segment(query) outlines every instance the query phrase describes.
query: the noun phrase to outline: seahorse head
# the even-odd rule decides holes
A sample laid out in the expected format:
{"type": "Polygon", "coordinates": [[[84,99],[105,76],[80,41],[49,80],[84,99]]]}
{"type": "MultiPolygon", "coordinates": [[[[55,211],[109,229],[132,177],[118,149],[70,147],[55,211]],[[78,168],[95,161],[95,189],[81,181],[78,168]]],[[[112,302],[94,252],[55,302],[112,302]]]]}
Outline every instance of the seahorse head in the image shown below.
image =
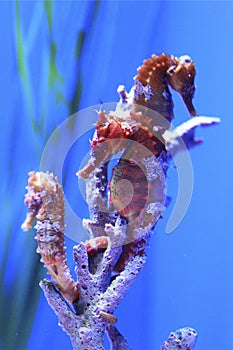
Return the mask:
{"type": "Polygon", "coordinates": [[[194,63],[189,56],[185,55],[178,58],[174,57],[174,63],[168,68],[167,73],[167,77],[169,85],[176,91],[180,94],[191,116],[197,116],[197,113],[192,103],[193,98],[195,90],[194,80],[196,72],[194,67],[194,63]]]}

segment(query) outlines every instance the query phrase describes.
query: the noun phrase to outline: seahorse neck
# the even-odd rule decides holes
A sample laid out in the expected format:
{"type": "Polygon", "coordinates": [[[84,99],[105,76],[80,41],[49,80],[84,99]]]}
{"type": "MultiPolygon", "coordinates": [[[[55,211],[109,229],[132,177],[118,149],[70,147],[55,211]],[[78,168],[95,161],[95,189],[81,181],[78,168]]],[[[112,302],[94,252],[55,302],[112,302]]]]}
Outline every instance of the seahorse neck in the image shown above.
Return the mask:
{"type": "Polygon", "coordinates": [[[138,73],[135,77],[135,98],[134,100],[135,104],[145,106],[150,108],[159,113],[165,118],[170,121],[174,117],[173,112],[173,103],[171,94],[169,90],[168,85],[167,72],[170,67],[177,64],[175,58],[175,57],[163,54],[159,56],[154,55],[150,58],[144,61],[143,65],[138,68],[138,73]]]}

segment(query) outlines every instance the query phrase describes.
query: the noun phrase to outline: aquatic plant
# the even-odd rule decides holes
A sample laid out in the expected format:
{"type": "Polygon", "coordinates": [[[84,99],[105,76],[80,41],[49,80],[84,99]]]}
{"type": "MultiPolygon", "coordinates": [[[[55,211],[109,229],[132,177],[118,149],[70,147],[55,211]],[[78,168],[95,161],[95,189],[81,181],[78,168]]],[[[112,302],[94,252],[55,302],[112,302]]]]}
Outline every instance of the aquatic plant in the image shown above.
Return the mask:
{"type": "MultiPolygon", "coordinates": [[[[36,217],[37,221],[35,228],[37,232],[35,237],[38,243],[37,252],[41,254],[41,259],[54,281],[43,280],[40,284],[49,303],[59,318],[59,324],[70,337],[74,349],[86,350],[97,349],[104,349],[104,335],[107,331],[112,350],[129,349],[129,345],[113,324],[117,321],[113,313],[145,264],[146,258],[145,250],[155,225],[166,207],[166,177],[171,157],[201,143],[200,139],[196,139],[194,132],[196,127],[210,126],[219,122],[218,118],[198,116],[192,102],[195,89],[194,81],[195,75],[194,62],[187,56],[176,57],[163,54],[158,56],[154,55],[143,62],[134,80],[134,85],[128,94],[122,84],[118,89],[120,100],[114,110],[106,112],[101,107],[97,114],[96,130],[91,141],[90,159],[84,167],[78,170],[77,175],[86,181],[86,199],[89,207],[90,219],[83,220],[83,226],[88,232],[90,239],[75,246],[73,250],[77,278],[75,282],[67,265],[64,243],[65,226],[63,190],[55,175],[47,172],[30,172],[25,203],[28,208],[28,213],[22,226],[22,230],[30,230],[36,217]],[[169,86],[179,93],[192,118],[172,130],[170,123],[173,118],[173,103],[169,86]],[[121,152],[118,163],[112,168],[110,161],[114,155],[121,152]]],[[[160,349],[191,349],[195,346],[196,332],[188,327],[171,334],[160,349]]]]}

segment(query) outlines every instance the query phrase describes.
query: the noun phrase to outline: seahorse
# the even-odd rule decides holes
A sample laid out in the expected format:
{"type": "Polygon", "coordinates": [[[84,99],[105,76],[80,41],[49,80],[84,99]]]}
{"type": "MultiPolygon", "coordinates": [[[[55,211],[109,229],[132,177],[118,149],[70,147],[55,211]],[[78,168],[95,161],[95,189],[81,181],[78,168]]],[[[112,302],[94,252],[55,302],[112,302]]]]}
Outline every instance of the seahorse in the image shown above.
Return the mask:
{"type": "Polygon", "coordinates": [[[21,227],[24,231],[28,231],[32,226],[35,218],[38,220],[35,227],[37,231],[35,238],[37,240],[38,244],[37,252],[41,255],[41,260],[45,265],[49,273],[53,279],[59,291],[70,304],[76,303],[79,299],[80,294],[76,285],[71,276],[66,260],[66,255],[64,241],[64,201],[62,188],[57,179],[52,173],[36,172],[30,172],[28,181],[27,192],[25,196],[25,203],[29,210],[25,220],[21,227]]]}
{"type": "Polygon", "coordinates": [[[138,73],[134,79],[135,83],[133,90],[133,104],[131,115],[134,119],[138,121],[138,126],[129,138],[134,141],[143,146],[151,152],[157,160],[161,159],[160,163],[158,162],[154,170],[161,174],[155,179],[149,179],[147,168],[146,170],[139,164],[144,162],[138,154],[140,151],[138,146],[133,143],[126,149],[118,163],[113,170],[110,185],[111,202],[121,215],[128,220],[128,240],[134,243],[124,245],[122,255],[118,264],[118,269],[129,258],[136,246],[135,241],[137,238],[134,233],[138,231],[137,226],[144,228],[141,232],[142,237],[137,239],[141,246],[143,237],[148,227],[152,229],[160,216],[165,204],[165,185],[166,169],[162,165],[167,162],[167,157],[165,143],[162,137],[166,124],[160,125],[156,124],[157,118],[153,118],[153,113],[148,115],[144,114],[144,109],[140,112],[142,106],[146,106],[145,113],[150,109],[158,113],[169,122],[173,119],[173,103],[171,94],[168,85],[180,94],[191,116],[196,116],[197,114],[192,102],[194,94],[195,88],[194,82],[195,74],[194,64],[188,56],[181,56],[179,59],[173,56],[168,56],[164,54],[158,56],[154,55],[150,58],[144,61],[142,66],[138,68],[138,73]],[[148,204],[157,208],[150,216],[146,215],[148,211],[148,204]],[[130,184],[133,192],[131,200],[129,202],[128,189],[130,184]],[[128,201],[127,206],[123,204],[128,201]]]}
{"type": "MultiPolygon", "coordinates": [[[[135,83],[132,89],[133,98],[127,113],[120,113],[117,111],[106,114],[103,110],[99,112],[94,136],[91,142],[91,159],[85,167],[77,172],[78,176],[84,179],[88,178],[95,168],[107,161],[111,155],[127,147],[126,143],[119,140],[130,139],[149,145],[148,138],[159,153],[164,149],[164,144],[161,140],[161,130],[165,127],[169,128],[169,123],[164,126],[157,125],[158,119],[154,120],[154,115],[149,113],[149,109],[153,111],[169,122],[173,119],[174,116],[173,111],[174,106],[171,94],[169,90],[169,85],[180,94],[191,116],[196,116],[198,115],[193,105],[192,100],[194,96],[195,89],[194,80],[196,74],[194,64],[189,56],[185,55],[179,58],[163,54],[161,55],[152,55],[152,57],[144,61],[142,66],[138,68],[138,73],[134,78],[135,83]],[[138,107],[145,106],[149,115],[144,116],[139,113],[142,110],[138,107]],[[154,136],[155,130],[157,138],[154,136]]],[[[123,105],[130,99],[129,95],[124,91],[120,94],[124,96],[123,105]]]]}
{"type": "MultiPolygon", "coordinates": [[[[188,56],[183,56],[179,59],[173,56],[168,56],[164,54],[158,56],[154,55],[150,58],[144,61],[143,65],[138,68],[138,73],[134,79],[135,83],[133,90],[133,109],[131,112],[131,116],[137,124],[132,133],[128,138],[142,145],[158,158],[163,154],[163,158],[166,158],[165,142],[162,137],[165,128],[160,125],[157,125],[152,112],[149,116],[142,113],[147,113],[148,109],[142,109],[142,112],[134,112],[140,110],[139,106],[145,106],[160,114],[162,117],[170,122],[173,118],[173,101],[168,86],[169,85],[179,93],[183,99],[189,111],[190,115],[195,116],[197,113],[192,103],[195,88],[194,83],[195,71],[194,64],[188,56]]],[[[148,190],[146,188],[148,183],[146,176],[137,163],[139,149],[135,143],[126,149],[119,161],[118,165],[114,168],[110,185],[111,199],[113,204],[118,207],[120,203],[124,202],[124,193],[127,193],[127,182],[122,182],[122,179],[126,179],[131,182],[135,193],[131,205],[119,211],[126,218],[138,216],[145,203],[148,190]],[[121,180],[122,186],[118,185],[121,180]],[[126,184],[125,188],[122,183],[126,184]],[[116,189],[120,187],[120,191],[116,189]]]]}
{"type": "Polygon", "coordinates": [[[159,113],[165,118],[170,121],[174,118],[173,109],[173,103],[171,94],[169,90],[169,85],[180,94],[191,116],[197,116],[197,113],[193,105],[192,100],[194,96],[195,89],[194,80],[196,72],[194,67],[194,63],[189,56],[185,55],[179,58],[163,54],[161,55],[152,55],[151,58],[144,60],[143,65],[138,68],[138,74],[134,77],[135,83],[134,88],[134,103],[148,107],[159,113]]]}
{"type": "Polygon", "coordinates": [[[96,167],[100,166],[109,160],[114,153],[124,150],[117,165],[113,168],[109,186],[110,192],[110,200],[114,207],[128,222],[128,231],[127,240],[121,260],[127,259],[138,246],[142,246],[145,240],[143,236],[154,227],[164,208],[166,198],[165,191],[167,152],[162,134],[170,127],[170,121],[174,118],[172,97],[169,90],[169,86],[181,95],[191,117],[198,115],[192,103],[195,90],[194,80],[196,72],[192,60],[186,55],[179,58],[163,54],[155,55],[144,61],[142,66],[138,68],[138,72],[134,79],[135,83],[128,95],[122,86],[120,90],[121,102],[115,111],[107,114],[103,111],[99,112],[95,135],[91,143],[91,158],[87,165],[76,174],[86,180],[96,167]]]}

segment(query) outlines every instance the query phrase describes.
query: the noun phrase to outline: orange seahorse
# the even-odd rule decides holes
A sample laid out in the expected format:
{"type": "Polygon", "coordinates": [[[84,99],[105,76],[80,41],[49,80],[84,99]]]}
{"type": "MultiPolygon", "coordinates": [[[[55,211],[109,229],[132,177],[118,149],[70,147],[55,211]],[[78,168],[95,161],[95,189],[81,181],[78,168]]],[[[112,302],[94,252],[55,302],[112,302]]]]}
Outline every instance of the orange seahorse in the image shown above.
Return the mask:
{"type": "MultiPolygon", "coordinates": [[[[120,111],[109,112],[107,115],[103,110],[98,113],[98,119],[96,125],[96,131],[91,142],[91,159],[85,167],[77,172],[77,175],[86,180],[96,168],[108,160],[111,155],[127,147],[123,139],[130,139],[143,144],[150,148],[157,154],[165,149],[164,142],[158,139],[161,133],[160,128],[157,128],[156,135],[154,136],[158,120],[154,120],[154,115],[149,112],[151,110],[159,114],[161,117],[169,122],[173,119],[173,103],[171,94],[169,90],[169,85],[180,94],[191,116],[197,116],[197,113],[192,103],[195,89],[194,81],[195,75],[195,71],[194,64],[188,55],[182,56],[179,58],[163,54],[158,56],[154,55],[150,58],[144,61],[143,65],[138,68],[138,74],[134,77],[135,83],[129,96],[124,90],[120,91],[123,109],[120,111]],[[140,112],[141,106],[145,106],[149,115],[143,116],[140,112]],[[126,109],[123,105],[128,103],[130,108],[126,109]]],[[[163,123],[163,127],[169,128],[169,123],[163,123]]]]}
{"type": "MultiPolygon", "coordinates": [[[[124,200],[124,193],[127,193],[127,186],[129,182],[133,185],[134,193],[131,203],[119,211],[121,215],[129,219],[133,219],[139,216],[147,200],[148,186],[148,180],[142,168],[138,166],[139,159],[144,156],[138,155],[139,148],[135,142],[143,146],[158,158],[163,154],[162,161],[166,161],[166,152],[165,143],[162,137],[166,124],[162,125],[158,125],[156,120],[157,114],[147,116],[148,107],[170,122],[173,118],[173,103],[168,84],[180,94],[191,115],[196,117],[197,113],[192,103],[195,88],[194,83],[195,71],[194,64],[188,56],[183,56],[179,59],[173,56],[168,56],[164,54],[159,56],[154,55],[150,58],[144,61],[143,65],[138,69],[138,73],[135,79],[133,106],[131,113],[131,117],[137,121],[137,126],[133,128],[133,132],[128,138],[134,141],[124,152],[113,172],[110,184],[111,201],[117,208],[124,200]],[[134,110],[142,110],[139,106],[145,106],[141,113],[134,110]],[[122,182],[121,179],[127,179],[127,182],[122,182]],[[115,188],[120,186],[120,190],[115,188]],[[120,181],[122,185],[118,186],[120,181]],[[126,183],[125,189],[123,183],[126,183]]],[[[156,191],[157,184],[151,192],[156,191]]]]}
{"type": "Polygon", "coordinates": [[[138,254],[138,246],[142,247],[142,252],[146,241],[145,236],[154,226],[164,209],[166,196],[165,191],[167,152],[162,134],[170,127],[169,122],[174,118],[172,97],[169,90],[169,86],[179,93],[191,116],[198,116],[192,102],[195,89],[194,81],[195,75],[194,64],[188,55],[179,58],[163,54],[155,55],[144,61],[142,66],[138,68],[138,73],[134,78],[135,84],[128,95],[122,86],[119,89],[121,100],[115,111],[107,114],[103,111],[99,112],[94,136],[91,145],[91,159],[85,167],[77,172],[77,175],[84,179],[88,178],[94,170],[109,160],[113,154],[123,149],[124,151],[118,163],[113,169],[109,186],[110,192],[110,200],[114,207],[128,222],[127,240],[120,259],[119,266],[127,260],[130,255],[138,254]]]}

